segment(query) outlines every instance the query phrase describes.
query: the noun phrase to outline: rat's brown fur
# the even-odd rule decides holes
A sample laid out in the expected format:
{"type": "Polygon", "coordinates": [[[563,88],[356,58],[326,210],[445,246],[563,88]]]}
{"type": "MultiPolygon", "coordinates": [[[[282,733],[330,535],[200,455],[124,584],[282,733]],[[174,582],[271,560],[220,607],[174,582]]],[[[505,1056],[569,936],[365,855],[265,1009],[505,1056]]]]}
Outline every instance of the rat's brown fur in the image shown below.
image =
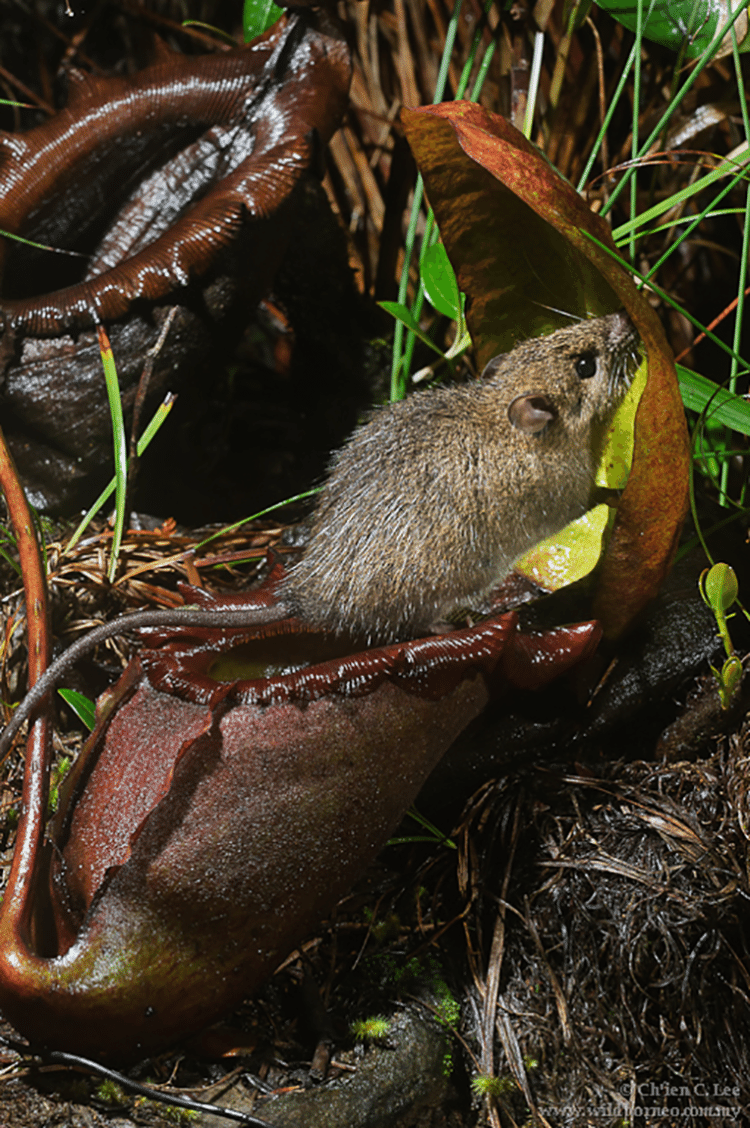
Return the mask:
{"type": "Polygon", "coordinates": [[[637,355],[637,336],[624,313],[585,322],[524,344],[487,364],[483,379],[471,385],[427,391],[375,413],[334,459],[331,476],[320,497],[308,545],[271,605],[213,609],[190,607],[138,613],[104,624],[80,639],[54,661],[29,692],[0,735],[0,756],[6,751],[20,726],[80,656],[111,635],[146,627],[250,628],[294,613],[334,631],[364,635],[378,643],[428,633],[454,609],[478,604],[526,549],[582,512],[591,494],[595,468],[605,429],[628,383],[637,355]],[[599,357],[596,374],[582,380],[575,362],[589,353],[599,357]]]}
{"type": "Polygon", "coordinates": [[[476,606],[528,548],[581,514],[587,506],[605,430],[626,388],[637,357],[638,338],[626,314],[620,313],[583,322],[522,344],[489,363],[481,380],[468,385],[432,389],[375,412],[333,459],[330,476],[317,502],[308,545],[279,590],[281,601],[310,623],[382,642],[425,634],[457,608],[476,606]],[[583,379],[575,367],[582,358],[596,358],[596,373],[583,379]]]}

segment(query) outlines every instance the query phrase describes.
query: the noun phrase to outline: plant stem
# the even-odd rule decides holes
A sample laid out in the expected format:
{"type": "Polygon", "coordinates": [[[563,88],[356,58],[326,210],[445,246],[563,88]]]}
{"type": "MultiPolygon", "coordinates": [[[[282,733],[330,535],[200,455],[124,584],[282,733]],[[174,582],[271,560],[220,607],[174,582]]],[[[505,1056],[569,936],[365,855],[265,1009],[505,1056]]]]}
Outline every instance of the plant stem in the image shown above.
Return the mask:
{"type": "Polygon", "coordinates": [[[533,127],[533,122],[541,70],[544,41],[544,33],[537,30],[534,39],[534,47],[530,72],[528,94],[523,129],[524,136],[530,140],[533,127]]]}
{"type": "MultiPolygon", "coordinates": [[[[733,354],[730,365],[729,390],[734,395],[736,391],[739,351],[741,345],[750,230],[750,194],[746,186],[745,212],[743,228],[743,236],[739,270],[737,306],[735,316],[733,343],[733,354]]],[[[735,29],[733,25],[731,30],[734,62],[746,141],[750,142],[750,121],[745,93],[735,29]]],[[[728,506],[727,492],[729,471],[729,460],[725,459],[722,465],[719,501],[722,506],[728,506]]],[[[724,435],[728,443],[729,435],[728,430],[724,435]]]]}
{"type": "MultiPolygon", "coordinates": [[[[49,710],[42,699],[32,714],[27,742],[22,799],[22,813],[9,877],[0,912],[0,935],[7,951],[24,945],[30,930],[31,899],[29,895],[35,881],[47,810],[50,768],[52,749],[49,710]]],[[[50,649],[46,584],[31,512],[2,431],[0,431],[0,482],[15,535],[23,577],[27,620],[28,680],[30,689],[41,679],[48,665],[50,649]]]]}

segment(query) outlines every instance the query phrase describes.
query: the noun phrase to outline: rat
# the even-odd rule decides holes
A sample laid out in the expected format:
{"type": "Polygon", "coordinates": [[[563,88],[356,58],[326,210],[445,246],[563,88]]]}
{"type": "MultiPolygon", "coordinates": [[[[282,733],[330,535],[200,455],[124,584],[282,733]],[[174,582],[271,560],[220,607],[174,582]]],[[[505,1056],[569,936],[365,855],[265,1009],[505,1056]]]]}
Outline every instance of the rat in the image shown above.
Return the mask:
{"type": "Polygon", "coordinates": [[[306,547],[278,588],[278,601],[270,607],[212,610],[192,607],[138,612],[102,625],[78,640],[55,660],[29,691],[0,736],[0,756],[20,726],[75,661],[107,637],[129,630],[151,627],[243,627],[296,615],[319,628],[380,643],[449,630],[451,613],[480,605],[523,553],[585,511],[593,490],[595,470],[607,428],[638,363],[639,339],[626,313],[621,312],[583,321],[521,344],[490,361],[477,382],[423,390],[400,402],[376,409],[333,459],[329,476],[318,498],[306,547]]]}
{"type": "Polygon", "coordinates": [[[334,458],[314,512],[309,539],[300,558],[279,586],[278,595],[294,614],[319,627],[381,643],[448,630],[452,613],[479,605],[527,550],[583,513],[588,506],[605,433],[638,362],[639,339],[626,313],[621,312],[584,321],[523,343],[490,361],[478,382],[429,389],[374,412],[334,458]]]}

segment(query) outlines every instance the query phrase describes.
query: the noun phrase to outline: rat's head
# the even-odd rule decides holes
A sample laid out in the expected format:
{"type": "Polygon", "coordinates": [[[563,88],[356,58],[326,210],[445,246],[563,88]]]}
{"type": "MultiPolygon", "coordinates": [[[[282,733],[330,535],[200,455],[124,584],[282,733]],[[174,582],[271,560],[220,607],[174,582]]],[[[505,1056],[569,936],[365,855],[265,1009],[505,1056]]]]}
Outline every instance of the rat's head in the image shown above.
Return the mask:
{"type": "Polygon", "coordinates": [[[483,377],[502,389],[508,399],[507,415],[512,427],[521,434],[535,437],[544,442],[587,436],[609,421],[626,390],[638,363],[639,339],[626,313],[618,312],[561,329],[549,335],[522,343],[510,353],[493,358],[484,369],[483,377]]]}

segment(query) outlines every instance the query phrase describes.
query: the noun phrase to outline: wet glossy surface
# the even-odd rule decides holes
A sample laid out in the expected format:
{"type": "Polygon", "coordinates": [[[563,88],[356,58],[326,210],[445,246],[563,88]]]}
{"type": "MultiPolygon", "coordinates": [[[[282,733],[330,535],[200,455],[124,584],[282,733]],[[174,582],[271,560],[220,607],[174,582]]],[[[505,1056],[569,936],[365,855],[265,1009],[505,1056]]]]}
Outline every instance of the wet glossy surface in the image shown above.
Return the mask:
{"type": "Polygon", "coordinates": [[[305,193],[305,179],[317,166],[319,148],[337,127],[345,106],[350,75],[349,52],[336,27],[309,11],[285,17],[254,45],[203,57],[174,55],[129,77],[77,77],[66,107],[48,121],[24,133],[0,135],[0,228],[84,257],[50,254],[10,240],[0,240],[0,416],[33,505],[47,511],[67,513],[90,503],[110,470],[111,426],[94,321],[107,321],[128,423],[145,358],[158,339],[169,308],[178,307],[150,379],[147,411],[192,381],[243,330],[238,309],[247,320],[270,287],[284,257],[305,193]]]}
{"type": "MultiPolygon", "coordinates": [[[[332,658],[325,637],[320,661],[285,676],[222,683],[209,676],[218,658],[251,640],[257,651],[314,655],[315,634],[291,619],[252,628],[160,630],[99,703],[97,726],[63,788],[59,812],[52,826],[51,898],[56,932],[43,940],[44,959],[34,950],[0,949],[0,1004],[19,1029],[29,1037],[88,1053],[138,1056],[161,1049],[211,1022],[261,983],[357,878],[387,840],[438,760],[461,732],[505,686],[530,678],[542,685],[591,652],[600,634],[593,623],[517,639],[517,616],[510,613],[465,630],[332,658]]],[[[225,602],[193,588],[184,593],[203,608],[272,606],[278,568],[260,590],[225,602]]]]}

